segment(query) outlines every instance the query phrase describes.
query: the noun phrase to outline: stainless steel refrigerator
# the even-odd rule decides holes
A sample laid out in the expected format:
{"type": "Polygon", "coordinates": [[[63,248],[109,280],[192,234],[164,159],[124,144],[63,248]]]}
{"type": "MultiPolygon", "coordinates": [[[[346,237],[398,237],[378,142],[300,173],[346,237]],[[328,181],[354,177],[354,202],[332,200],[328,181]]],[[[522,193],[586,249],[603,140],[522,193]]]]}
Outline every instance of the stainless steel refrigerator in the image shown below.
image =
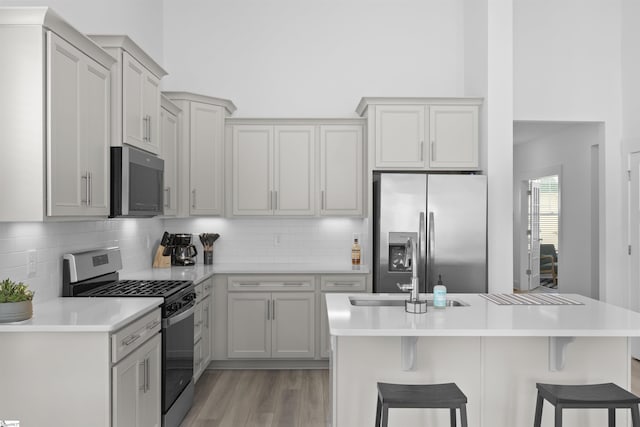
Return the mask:
{"type": "Polygon", "coordinates": [[[469,174],[442,174],[373,172],[374,234],[374,292],[383,293],[401,292],[396,284],[411,283],[412,267],[416,263],[421,292],[432,292],[440,276],[449,293],[487,293],[487,189],[486,176],[469,174]],[[415,243],[418,247],[418,260],[411,259],[411,245],[415,243]]]}

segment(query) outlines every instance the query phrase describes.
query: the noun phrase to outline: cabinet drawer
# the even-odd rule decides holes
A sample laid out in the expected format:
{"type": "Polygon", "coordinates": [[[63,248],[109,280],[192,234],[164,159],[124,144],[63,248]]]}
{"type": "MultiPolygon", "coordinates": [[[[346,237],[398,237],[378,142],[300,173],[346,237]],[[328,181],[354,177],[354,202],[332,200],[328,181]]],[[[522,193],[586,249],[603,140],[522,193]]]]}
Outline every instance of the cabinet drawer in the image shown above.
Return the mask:
{"type": "Polygon", "coordinates": [[[289,291],[312,291],[315,289],[314,276],[253,276],[232,276],[228,277],[228,291],[289,291]]]}
{"type": "Polygon", "coordinates": [[[159,332],[161,328],[161,310],[157,309],[152,312],[140,318],[111,335],[112,358],[112,362],[116,363],[137,348],[155,334],[159,332]]]}
{"type": "Polygon", "coordinates": [[[366,276],[359,276],[346,275],[342,276],[321,276],[321,290],[334,292],[345,291],[345,292],[362,291],[366,289],[366,276]]]}

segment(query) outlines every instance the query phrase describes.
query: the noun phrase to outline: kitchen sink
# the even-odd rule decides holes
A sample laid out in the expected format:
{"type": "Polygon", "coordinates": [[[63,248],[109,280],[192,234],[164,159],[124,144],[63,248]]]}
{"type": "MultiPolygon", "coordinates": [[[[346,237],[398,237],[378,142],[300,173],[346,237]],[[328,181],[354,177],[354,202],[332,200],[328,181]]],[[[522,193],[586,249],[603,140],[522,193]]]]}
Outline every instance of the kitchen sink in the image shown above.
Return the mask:
{"type": "MultiPolygon", "coordinates": [[[[405,299],[401,299],[365,298],[361,298],[351,297],[349,298],[351,305],[356,306],[388,307],[399,306],[404,306],[405,299]]],[[[447,307],[455,307],[468,306],[468,304],[462,301],[454,299],[447,299],[446,304],[447,307]]],[[[433,299],[427,299],[427,306],[433,307],[433,299]]]]}

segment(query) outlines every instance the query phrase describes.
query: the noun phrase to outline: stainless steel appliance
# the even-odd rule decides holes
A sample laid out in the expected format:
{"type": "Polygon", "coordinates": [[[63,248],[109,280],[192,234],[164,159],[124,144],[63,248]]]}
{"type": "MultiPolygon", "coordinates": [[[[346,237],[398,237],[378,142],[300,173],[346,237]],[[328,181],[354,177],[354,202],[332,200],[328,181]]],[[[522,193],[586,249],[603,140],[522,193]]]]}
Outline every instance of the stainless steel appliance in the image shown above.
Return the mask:
{"type": "Polygon", "coordinates": [[[63,255],[63,296],[85,297],[160,297],[165,299],[161,307],[162,313],[162,423],[163,427],[178,427],[193,404],[194,386],[192,381],[194,358],[193,336],[194,332],[194,315],[196,299],[195,287],[192,281],[182,280],[119,280],[118,270],[122,268],[121,254],[118,248],[107,248],[63,255]]]}
{"type": "Polygon", "coordinates": [[[174,234],[171,240],[171,261],[172,265],[183,266],[194,265],[196,261],[197,251],[195,247],[192,243],[192,234],[182,233],[180,234],[174,234]]]}
{"type": "Polygon", "coordinates": [[[420,292],[431,292],[440,276],[449,293],[487,293],[487,270],[486,266],[487,242],[487,193],[486,176],[469,174],[441,174],[374,172],[373,183],[374,226],[374,292],[389,293],[402,292],[397,285],[411,283],[412,264],[417,262],[420,292]],[[417,259],[413,259],[411,241],[418,242],[417,259]]]}
{"type": "Polygon", "coordinates": [[[110,217],[150,217],[163,214],[164,204],[164,161],[155,156],[133,147],[123,146],[119,147],[111,147],[111,192],[110,217]]]}

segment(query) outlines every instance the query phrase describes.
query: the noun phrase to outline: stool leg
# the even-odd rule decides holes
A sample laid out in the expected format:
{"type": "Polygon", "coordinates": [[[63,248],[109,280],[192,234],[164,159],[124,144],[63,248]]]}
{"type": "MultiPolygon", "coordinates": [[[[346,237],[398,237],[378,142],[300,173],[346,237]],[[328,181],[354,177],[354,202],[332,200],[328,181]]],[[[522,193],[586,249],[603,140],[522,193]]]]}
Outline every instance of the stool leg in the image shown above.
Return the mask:
{"type": "Polygon", "coordinates": [[[383,404],[382,407],[382,417],[380,427],[387,427],[388,423],[388,410],[389,408],[388,404],[383,404]]]}
{"type": "Polygon", "coordinates": [[[534,427],[541,427],[541,420],[543,405],[544,404],[543,399],[539,392],[538,392],[537,396],[537,400],[535,414],[534,427]]]}
{"type": "Polygon", "coordinates": [[[640,413],[638,405],[635,405],[630,408],[631,409],[632,421],[632,427],[640,427],[640,413]]]}
{"type": "Polygon", "coordinates": [[[468,427],[467,423],[467,419],[466,404],[462,404],[460,407],[460,413],[461,423],[461,427],[468,427]]]}
{"type": "Polygon", "coordinates": [[[608,411],[608,426],[611,427],[615,427],[616,417],[615,408],[609,408],[608,411]]]}
{"type": "Polygon", "coordinates": [[[376,416],[375,427],[380,427],[381,417],[381,400],[379,396],[378,395],[377,403],[376,416]]]}
{"type": "Polygon", "coordinates": [[[560,405],[556,405],[555,410],[555,427],[562,427],[562,406],[560,405]]]}
{"type": "Polygon", "coordinates": [[[456,416],[456,409],[454,408],[450,408],[450,427],[456,427],[457,423],[456,416]]]}

